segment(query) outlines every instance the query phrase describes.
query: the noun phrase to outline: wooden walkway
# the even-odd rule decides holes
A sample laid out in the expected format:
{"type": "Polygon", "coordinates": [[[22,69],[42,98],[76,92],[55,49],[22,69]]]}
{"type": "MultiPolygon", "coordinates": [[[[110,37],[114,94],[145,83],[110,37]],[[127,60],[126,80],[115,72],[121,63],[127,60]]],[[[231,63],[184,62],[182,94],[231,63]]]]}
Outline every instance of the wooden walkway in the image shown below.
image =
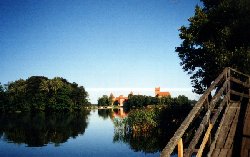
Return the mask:
{"type": "Polygon", "coordinates": [[[234,137],[238,120],[240,108],[240,104],[238,103],[232,103],[228,109],[226,113],[225,118],[222,123],[218,136],[219,137],[215,143],[210,147],[211,155],[213,157],[228,156],[232,156],[233,145],[234,137]]]}
{"type": "Polygon", "coordinates": [[[250,104],[249,102],[247,108],[246,113],[244,118],[244,122],[243,127],[244,125],[243,131],[241,143],[241,151],[240,149],[241,156],[243,156],[250,157],[250,104]]]}
{"type": "Polygon", "coordinates": [[[250,76],[249,76],[230,68],[226,68],[211,85],[205,92],[186,118],[181,125],[162,152],[160,157],[169,157],[174,154],[178,154],[178,157],[186,157],[195,156],[199,157],[203,156],[216,157],[250,157],[250,100],[249,102],[250,94],[250,76]]]}

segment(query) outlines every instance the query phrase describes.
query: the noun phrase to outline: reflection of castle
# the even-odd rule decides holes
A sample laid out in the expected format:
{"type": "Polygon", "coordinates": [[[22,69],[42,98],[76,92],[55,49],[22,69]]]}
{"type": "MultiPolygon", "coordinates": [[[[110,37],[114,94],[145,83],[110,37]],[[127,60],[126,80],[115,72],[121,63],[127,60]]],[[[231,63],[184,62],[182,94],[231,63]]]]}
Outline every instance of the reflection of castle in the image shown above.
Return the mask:
{"type": "Polygon", "coordinates": [[[124,112],[123,108],[119,108],[119,110],[118,108],[116,113],[114,110],[114,118],[123,118],[127,117],[127,113],[124,112]]]}
{"type": "Polygon", "coordinates": [[[163,97],[170,96],[170,93],[168,92],[162,92],[160,91],[160,87],[156,87],[155,90],[155,97],[163,97]]]}

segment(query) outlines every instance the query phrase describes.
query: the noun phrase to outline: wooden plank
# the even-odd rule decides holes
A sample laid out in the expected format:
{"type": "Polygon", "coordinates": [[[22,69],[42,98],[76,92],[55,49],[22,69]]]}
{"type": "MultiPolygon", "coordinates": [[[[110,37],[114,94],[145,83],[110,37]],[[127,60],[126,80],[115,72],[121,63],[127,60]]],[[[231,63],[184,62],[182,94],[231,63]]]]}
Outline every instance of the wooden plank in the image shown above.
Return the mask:
{"type": "Polygon", "coordinates": [[[250,75],[248,75],[238,71],[235,69],[229,67],[229,70],[231,70],[246,77],[250,77],[250,75]]]}
{"type": "MultiPolygon", "coordinates": [[[[223,93],[225,89],[226,89],[228,84],[228,80],[226,81],[225,81],[223,85],[217,94],[215,95],[211,101],[209,109],[206,113],[198,129],[189,145],[189,146],[186,152],[185,151],[185,155],[190,156],[191,156],[191,153],[192,155],[194,149],[200,138],[200,137],[202,134],[204,130],[204,126],[208,124],[208,121],[211,114],[211,110],[213,110],[215,106],[215,105],[223,93]]],[[[228,99],[224,98],[226,99],[222,101],[224,102],[220,104],[220,106],[224,105],[223,103],[228,99]]],[[[215,120],[218,118],[214,119],[214,124],[215,122],[215,120]]],[[[225,96],[227,96],[230,94],[228,93],[229,94],[225,96]]],[[[220,112],[222,110],[221,108],[220,112]]]]}
{"type": "Polygon", "coordinates": [[[227,157],[227,156],[229,149],[221,149],[219,156],[220,157],[227,157]]]}
{"type": "Polygon", "coordinates": [[[210,115],[211,114],[210,109],[203,118],[203,119],[193,138],[189,145],[189,146],[186,152],[185,153],[186,156],[191,156],[191,155],[193,152],[195,148],[195,147],[199,140],[204,130],[206,125],[208,124],[210,115]]]}
{"type": "Polygon", "coordinates": [[[241,155],[242,157],[246,157],[250,156],[250,155],[248,151],[248,149],[244,149],[241,151],[241,155]]]}
{"type": "Polygon", "coordinates": [[[250,156],[250,101],[249,101],[246,111],[246,113],[244,121],[243,135],[242,139],[241,148],[241,156],[250,156]]]}
{"type": "Polygon", "coordinates": [[[232,154],[233,148],[232,148],[228,150],[227,157],[232,157],[232,154]]]}
{"type": "Polygon", "coordinates": [[[250,98],[249,95],[242,93],[232,90],[230,90],[231,94],[237,95],[242,97],[249,98],[250,98]]]}
{"type": "Polygon", "coordinates": [[[249,101],[246,111],[244,122],[243,135],[250,137],[250,101],[249,101]]]}
{"type": "Polygon", "coordinates": [[[211,131],[213,127],[212,123],[211,125],[210,123],[209,126],[206,132],[201,145],[200,146],[199,150],[197,154],[197,157],[201,157],[206,144],[209,138],[211,131]]]}
{"type": "Polygon", "coordinates": [[[236,108],[229,107],[229,109],[227,113],[226,112],[226,117],[223,123],[222,127],[220,131],[218,141],[217,139],[216,146],[214,147],[221,149],[224,147],[224,144],[229,133],[231,124],[233,121],[234,116],[236,111],[236,108]]]}
{"type": "Polygon", "coordinates": [[[250,86],[247,82],[243,82],[240,80],[234,77],[230,76],[230,80],[245,87],[250,88],[250,86]]]}
{"type": "Polygon", "coordinates": [[[215,134],[214,140],[210,146],[210,149],[208,153],[208,156],[212,156],[212,155],[214,152],[215,148],[216,149],[215,145],[216,147],[216,143],[219,137],[219,135],[221,131],[222,126],[226,118],[227,113],[229,109],[229,105],[227,105],[227,106],[221,120],[218,128],[215,134]]]}
{"type": "Polygon", "coordinates": [[[215,113],[211,119],[211,124],[213,124],[214,125],[217,119],[225,105],[228,101],[228,96],[229,98],[230,93],[228,92],[221,103],[220,104],[218,108],[215,112],[215,113]]]}
{"type": "MultiPolygon", "coordinates": [[[[235,134],[238,121],[239,114],[240,112],[240,108],[236,109],[236,111],[233,121],[232,125],[231,123],[230,131],[226,140],[224,147],[226,149],[231,149],[233,145],[233,142],[235,134]]],[[[238,105],[239,107],[239,104],[238,105]]]]}
{"type": "Polygon", "coordinates": [[[220,151],[222,150],[218,149],[214,149],[212,153],[211,157],[219,157],[220,151]]]}

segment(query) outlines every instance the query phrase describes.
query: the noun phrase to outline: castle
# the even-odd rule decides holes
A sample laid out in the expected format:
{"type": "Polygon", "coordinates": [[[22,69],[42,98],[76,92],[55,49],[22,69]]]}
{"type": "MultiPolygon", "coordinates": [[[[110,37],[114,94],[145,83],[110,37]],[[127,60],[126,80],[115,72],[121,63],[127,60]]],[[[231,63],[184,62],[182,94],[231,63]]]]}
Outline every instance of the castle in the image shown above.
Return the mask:
{"type": "MultiPolygon", "coordinates": [[[[119,106],[123,106],[124,102],[128,100],[128,97],[123,97],[125,96],[121,95],[118,97],[114,97],[114,96],[111,92],[110,97],[112,97],[112,104],[113,106],[114,102],[117,102],[119,106]]],[[[170,93],[168,92],[162,92],[160,91],[160,87],[156,87],[155,90],[155,97],[159,97],[158,98],[170,96],[170,93]]],[[[133,92],[130,92],[131,95],[133,95],[133,92]]]]}
{"type": "Polygon", "coordinates": [[[162,97],[166,97],[171,95],[170,94],[169,92],[162,92],[160,91],[160,87],[156,87],[155,90],[155,97],[160,97],[158,98],[162,97]]]}
{"type": "Polygon", "coordinates": [[[116,100],[118,102],[119,106],[123,106],[124,102],[129,99],[127,98],[129,97],[123,97],[125,96],[121,95],[118,97],[113,97],[112,101],[113,99],[113,104],[116,100]]]}
{"type": "MultiPolygon", "coordinates": [[[[119,106],[123,106],[124,102],[129,99],[127,98],[129,97],[123,97],[125,96],[121,95],[118,97],[114,97],[112,93],[111,92],[110,97],[112,97],[112,105],[115,104],[113,103],[117,101],[119,105],[119,106]]],[[[129,93],[133,95],[133,92],[131,92],[129,93]]]]}

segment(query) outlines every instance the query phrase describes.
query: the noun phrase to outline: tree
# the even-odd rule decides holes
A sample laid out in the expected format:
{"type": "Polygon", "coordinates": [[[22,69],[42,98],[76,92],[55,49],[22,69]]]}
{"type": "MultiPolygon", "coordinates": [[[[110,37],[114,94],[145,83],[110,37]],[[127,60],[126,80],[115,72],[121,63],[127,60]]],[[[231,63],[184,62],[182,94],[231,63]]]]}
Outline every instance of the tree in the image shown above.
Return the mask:
{"type": "MultiPolygon", "coordinates": [[[[118,100],[115,100],[113,103],[114,106],[118,106],[119,104],[118,100]]],[[[124,106],[126,104],[127,104],[125,100],[124,106]]]]}
{"type": "Polygon", "coordinates": [[[88,105],[89,103],[87,99],[88,95],[83,86],[79,86],[75,83],[70,83],[65,79],[58,77],[51,79],[41,76],[33,76],[25,80],[20,79],[16,81],[8,83],[4,91],[0,83],[0,110],[4,112],[11,111],[9,112],[19,111],[30,111],[28,110],[37,111],[45,111],[43,110],[52,111],[70,111],[83,109],[83,105],[88,105]],[[5,105],[1,105],[3,101],[4,100],[4,104],[5,105]],[[1,99],[4,95],[5,99],[1,99]]]}
{"type": "Polygon", "coordinates": [[[250,31],[249,27],[250,23],[250,0],[200,0],[203,2],[203,6],[196,6],[195,11],[195,15],[189,19],[189,26],[182,26],[180,29],[180,38],[183,40],[181,45],[175,49],[178,54],[183,68],[183,69],[191,75],[192,84],[196,93],[201,94],[209,87],[211,83],[222,71],[226,67],[232,67],[250,75],[250,31]]]}
{"type": "Polygon", "coordinates": [[[6,96],[4,89],[4,88],[0,82],[0,112],[5,110],[6,96]]]}
{"type": "Polygon", "coordinates": [[[184,107],[189,107],[190,106],[190,102],[188,98],[189,97],[187,97],[183,95],[179,95],[177,98],[177,104],[178,106],[183,108],[184,107]]]}
{"type": "Polygon", "coordinates": [[[21,79],[18,80],[14,82],[10,82],[8,85],[8,90],[6,91],[8,98],[8,102],[10,103],[8,107],[11,110],[17,111],[26,110],[30,110],[30,108],[28,104],[27,106],[27,101],[26,97],[27,91],[27,84],[25,80],[21,79]]]}
{"type": "Polygon", "coordinates": [[[109,97],[106,95],[104,95],[98,99],[98,106],[109,106],[109,97]]]}
{"type": "Polygon", "coordinates": [[[49,81],[45,80],[42,80],[40,84],[40,87],[39,87],[41,91],[45,91],[45,92],[49,93],[49,89],[50,91],[49,86],[49,81]]]}
{"type": "Polygon", "coordinates": [[[114,105],[113,99],[114,101],[114,95],[111,93],[109,97],[109,106],[114,105]]]}

